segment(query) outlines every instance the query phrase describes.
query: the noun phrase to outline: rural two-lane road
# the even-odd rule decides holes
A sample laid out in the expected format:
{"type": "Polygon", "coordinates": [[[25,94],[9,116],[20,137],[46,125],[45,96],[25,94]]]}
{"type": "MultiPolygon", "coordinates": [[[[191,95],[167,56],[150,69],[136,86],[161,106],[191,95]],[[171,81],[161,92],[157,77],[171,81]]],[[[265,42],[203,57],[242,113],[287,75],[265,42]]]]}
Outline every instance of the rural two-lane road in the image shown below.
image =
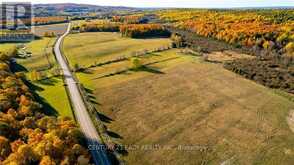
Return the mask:
{"type": "Polygon", "coordinates": [[[78,85],[73,76],[66,60],[64,59],[66,58],[61,52],[61,44],[63,40],[66,36],[70,32],[71,24],[69,23],[67,30],[61,37],[59,37],[54,47],[54,50],[56,58],[64,75],[65,82],[67,86],[72,105],[74,110],[75,116],[79,124],[81,129],[85,136],[87,140],[91,154],[96,165],[109,165],[111,164],[109,159],[108,158],[105,150],[99,142],[99,136],[95,127],[90,117],[85,104],[81,95],[79,91],[78,85]]]}

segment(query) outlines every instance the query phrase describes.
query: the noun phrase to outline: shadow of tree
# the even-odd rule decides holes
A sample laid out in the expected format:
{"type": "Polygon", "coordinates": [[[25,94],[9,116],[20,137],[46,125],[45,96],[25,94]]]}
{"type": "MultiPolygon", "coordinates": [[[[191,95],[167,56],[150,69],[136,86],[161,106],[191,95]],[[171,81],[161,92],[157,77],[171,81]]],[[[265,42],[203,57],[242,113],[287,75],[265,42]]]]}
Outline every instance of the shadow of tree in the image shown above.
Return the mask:
{"type": "Polygon", "coordinates": [[[93,70],[92,70],[88,68],[85,69],[83,68],[78,71],[78,72],[86,74],[93,74],[93,70]]]}
{"type": "Polygon", "coordinates": [[[126,148],[122,145],[116,147],[116,151],[120,154],[124,156],[127,156],[129,154],[126,148]]]}
{"type": "MultiPolygon", "coordinates": [[[[103,121],[101,122],[106,123],[108,124],[114,121],[114,120],[104,114],[99,111],[97,105],[101,105],[97,100],[92,89],[86,88],[84,86],[84,88],[87,93],[87,95],[92,99],[89,101],[94,102],[95,102],[94,111],[95,109],[98,120],[103,121]]],[[[113,130],[109,130],[105,124],[103,124],[106,130],[106,132],[105,132],[110,138],[119,139],[123,139],[123,137],[117,133],[112,131],[113,130]]],[[[115,146],[114,150],[119,154],[123,155],[127,155],[128,153],[126,149],[125,149],[123,145],[121,145],[115,144],[115,146]]],[[[120,163],[117,159],[116,155],[112,152],[114,151],[108,151],[108,155],[113,164],[120,164],[120,163]]]]}
{"type": "Polygon", "coordinates": [[[106,123],[110,123],[114,120],[105,115],[99,112],[98,111],[98,115],[101,121],[106,123]]]}
{"type": "Polygon", "coordinates": [[[163,72],[158,69],[157,68],[145,65],[141,66],[140,68],[136,69],[129,69],[132,71],[139,72],[137,71],[142,71],[151,73],[156,74],[164,74],[164,72],[163,72]]]}
{"type": "Polygon", "coordinates": [[[123,137],[118,134],[114,132],[110,131],[107,130],[107,134],[111,137],[121,139],[123,139],[123,137]]]}
{"type": "Polygon", "coordinates": [[[29,81],[26,80],[24,81],[26,84],[30,89],[31,90],[34,92],[39,91],[44,91],[44,88],[38,86],[34,84],[29,81]]]}
{"type": "Polygon", "coordinates": [[[44,88],[38,86],[29,81],[25,80],[24,83],[28,86],[31,91],[31,92],[36,100],[36,101],[42,105],[42,111],[43,109],[42,113],[43,113],[50,116],[57,116],[59,115],[55,108],[51,107],[53,106],[49,104],[46,100],[46,99],[37,94],[37,91],[44,91],[44,88]]]}
{"type": "Polygon", "coordinates": [[[110,77],[117,75],[123,74],[127,73],[129,69],[124,69],[126,70],[123,70],[111,73],[104,75],[93,79],[99,79],[103,78],[110,77]]]}
{"type": "Polygon", "coordinates": [[[46,78],[48,79],[44,79],[36,82],[43,85],[47,85],[54,86],[57,82],[57,80],[52,78],[46,78]]]}
{"type": "Polygon", "coordinates": [[[23,66],[17,63],[13,63],[11,66],[11,70],[14,72],[28,72],[28,70],[23,66]]]}
{"type": "Polygon", "coordinates": [[[85,89],[87,93],[93,94],[93,90],[85,87],[83,88],[85,89]]]}
{"type": "MultiPolygon", "coordinates": [[[[95,98],[91,98],[90,101],[91,103],[97,105],[102,105],[98,102],[97,102],[95,98]]],[[[93,96],[92,95],[92,97],[93,97],[93,96]]]]}
{"type": "Polygon", "coordinates": [[[152,62],[145,65],[148,66],[154,64],[165,62],[173,60],[180,58],[181,57],[174,57],[170,58],[158,61],[152,62]]]}

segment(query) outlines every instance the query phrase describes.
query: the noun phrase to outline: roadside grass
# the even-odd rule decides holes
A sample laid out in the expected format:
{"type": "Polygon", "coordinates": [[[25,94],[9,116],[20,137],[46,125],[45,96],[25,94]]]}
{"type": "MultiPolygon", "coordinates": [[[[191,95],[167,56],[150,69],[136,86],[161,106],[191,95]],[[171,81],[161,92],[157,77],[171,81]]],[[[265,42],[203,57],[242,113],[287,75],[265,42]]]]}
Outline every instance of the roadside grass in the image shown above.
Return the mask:
{"type": "Polygon", "coordinates": [[[109,131],[116,133],[113,138],[116,142],[134,147],[140,147],[129,151],[123,158],[130,164],[220,164],[226,161],[231,163],[240,164],[291,164],[294,160],[294,134],[289,128],[286,121],[289,111],[294,108],[294,103],[287,98],[278,95],[271,90],[224,69],[221,65],[204,62],[198,57],[189,56],[178,53],[177,48],[162,52],[148,55],[140,58],[146,65],[163,73],[159,74],[145,71],[131,71],[102,78],[97,78],[129,67],[129,61],[123,61],[93,68],[87,73],[77,73],[79,80],[88,88],[94,89],[98,104],[98,110],[110,119],[106,123],[109,131]]]}
{"type": "Polygon", "coordinates": [[[68,23],[62,23],[60,24],[45,25],[39,26],[34,26],[33,29],[34,34],[35,34],[39,36],[44,36],[44,33],[47,32],[53,32],[57,35],[59,35],[63,34],[66,30],[68,23]]]}
{"type": "Polygon", "coordinates": [[[67,38],[66,36],[63,46],[65,54],[69,60],[71,66],[78,64],[81,66],[87,67],[91,65],[104,62],[116,58],[123,56],[127,56],[134,55],[135,51],[150,50],[155,49],[161,47],[170,45],[171,40],[167,39],[137,39],[125,38],[121,37],[119,33],[99,32],[90,33],[70,34],[67,38]]]}
{"type": "Polygon", "coordinates": [[[44,107],[46,109],[44,110],[52,108],[57,111],[58,115],[63,116],[67,116],[73,118],[73,114],[71,110],[70,104],[68,100],[68,97],[66,93],[62,78],[60,77],[53,77],[48,79],[42,80],[38,82],[34,82],[34,83],[36,90],[35,92],[41,97],[45,99],[44,101],[47,105],[48,107],[44,107]],[[51,107],[48,106],[53,106],[51,107]]]}

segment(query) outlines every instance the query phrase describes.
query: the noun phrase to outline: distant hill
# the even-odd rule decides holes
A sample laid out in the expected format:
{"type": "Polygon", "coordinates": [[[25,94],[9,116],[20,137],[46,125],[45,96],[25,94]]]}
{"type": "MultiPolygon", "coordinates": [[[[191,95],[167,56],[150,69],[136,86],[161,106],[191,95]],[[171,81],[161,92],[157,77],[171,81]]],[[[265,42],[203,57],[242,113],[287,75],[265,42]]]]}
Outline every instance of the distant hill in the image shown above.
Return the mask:
{"type": "Polygon", "coordinates": [[[36,4],[33,6],[35,15],[38,16],[58,15],[68,15],[85,13],[94,12],[105,12],[124,11],[136,11],[140,10],[140,9],[128,7],[123,7],[119,6],[115,7],[109,6],[101,6],[85,4],[65,3],[58,3],[54,4],[36,4]]]}

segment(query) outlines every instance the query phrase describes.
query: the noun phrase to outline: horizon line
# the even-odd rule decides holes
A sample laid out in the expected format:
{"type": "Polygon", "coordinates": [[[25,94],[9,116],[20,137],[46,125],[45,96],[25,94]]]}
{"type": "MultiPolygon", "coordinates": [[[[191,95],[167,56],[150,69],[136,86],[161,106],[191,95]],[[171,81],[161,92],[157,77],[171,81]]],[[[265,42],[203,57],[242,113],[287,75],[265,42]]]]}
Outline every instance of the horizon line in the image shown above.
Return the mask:
{"type": "Polygon", "coordinates": [[[50,2],[45,3],[41,3],[37,2],[39,3],[31,3],[34,5],[46,5],[63,4],[67,4],[84,5],[100,6],[103,7],[117,7],[134,8],[143,8],[141,9],[148,8],[172,8],[177,9],[175,8],[182,9],[230,9],[247,8],[283,8],[294,8],[294,5],[285,5],[277,6],[279,5],[259,6],[239,6],[221,7],[182,7],[164,6],[155,7],[149,6],[133,6],[115,5],[103,5],[88,3],[82,3],[64,2],[50,3],[50,2]]]}

